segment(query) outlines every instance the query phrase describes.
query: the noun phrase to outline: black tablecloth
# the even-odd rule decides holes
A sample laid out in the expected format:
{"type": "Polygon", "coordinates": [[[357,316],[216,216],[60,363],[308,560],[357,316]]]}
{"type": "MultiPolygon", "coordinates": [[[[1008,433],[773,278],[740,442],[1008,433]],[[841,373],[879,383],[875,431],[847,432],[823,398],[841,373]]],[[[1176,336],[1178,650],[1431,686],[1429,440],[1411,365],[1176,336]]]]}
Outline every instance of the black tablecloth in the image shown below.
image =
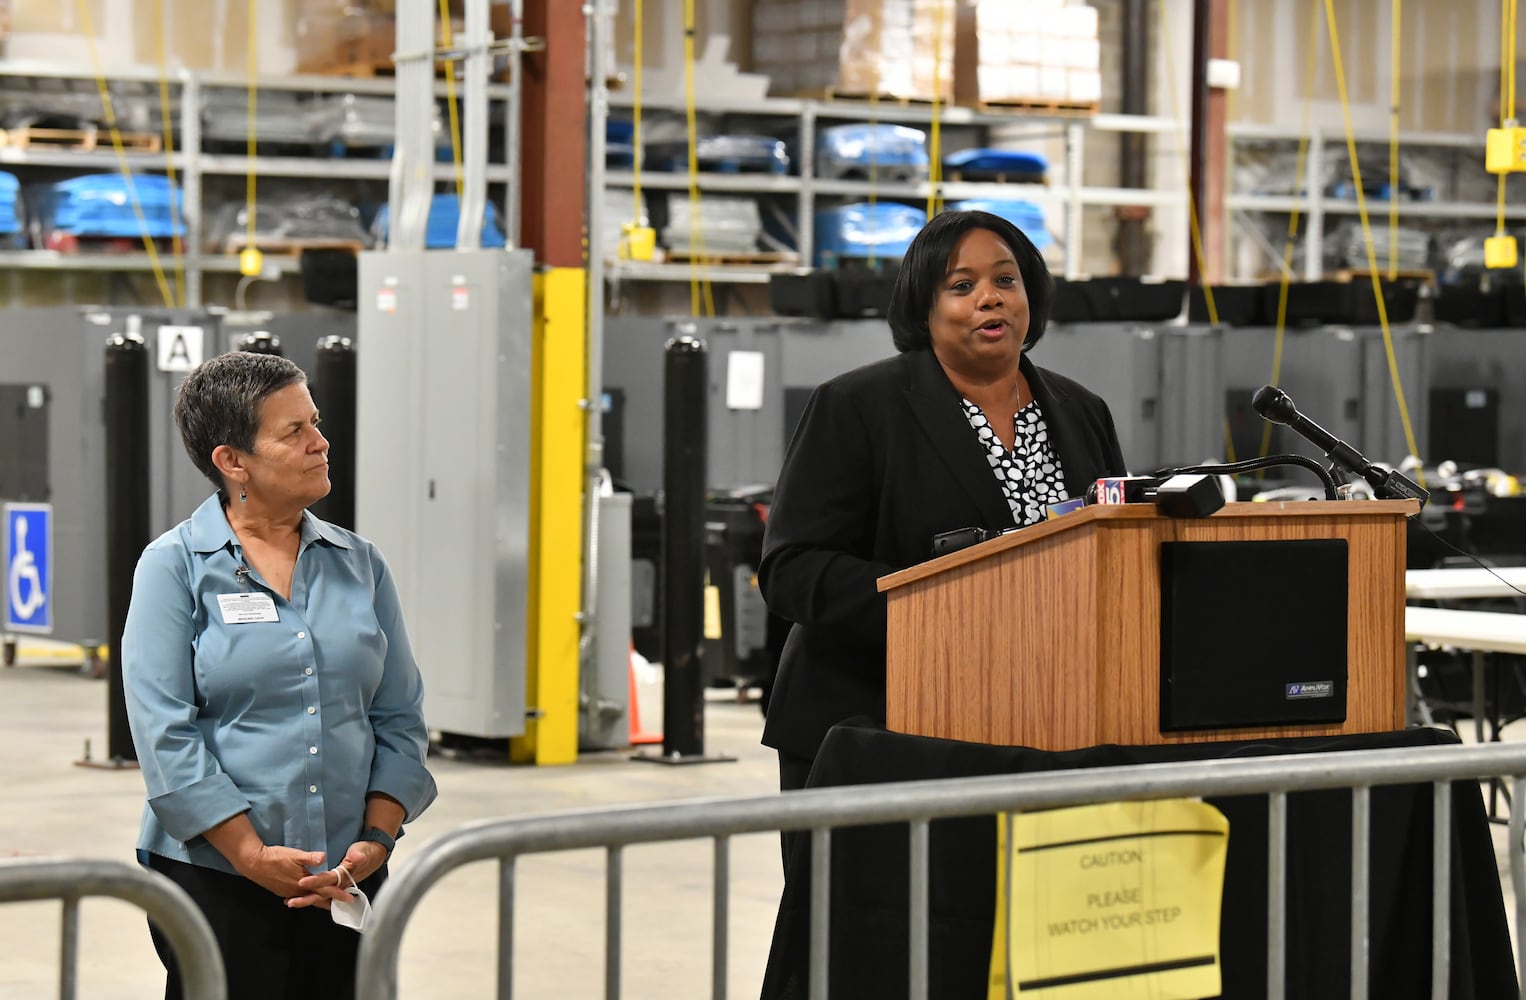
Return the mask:
{"type": "MultiPolygon", "coordinates": [[[[1452,733],[1429,729],[1343,738],[1310,738],[1142,747],[1106,746],[1061,753],[906,736],[851,722],[832,729],[817,759],[808,787],[1339,750],[1426,747],[1456,743],[1452,733]]],[[[1349,997],[1351,816],[1349,790],[1290,794],[1287,809],[1286,996],[1302,1000],[1349,997]]],[[[898,824],[837,830],[832,835],[831,994],[836,997],[901,997],[907,995],[908,828],[898,824]]],[[[1429,784],[1373,788],[1371,799],[1369,981],[1372,998],[1430,997],[1432,790],[1429,784]]],[[[984,999],[993,932],[996,855],[994,817],[934,821],[930,834],[930,997],[984,999]]],[[[1458,781],[1452,793],[1451,1000],[1489,1000],[1518,995],[1497,867],[1478,782],[1458,781]]],[[[1264,795],[1209,798],[1231,822],[1220,939],[1224,998],[1265,997],[1267,909],[1267,803],[1264,795]]],[[[794,837],[763,990],[763,1000],[806,997],[809,944],[809,837],[794,837]]]]}

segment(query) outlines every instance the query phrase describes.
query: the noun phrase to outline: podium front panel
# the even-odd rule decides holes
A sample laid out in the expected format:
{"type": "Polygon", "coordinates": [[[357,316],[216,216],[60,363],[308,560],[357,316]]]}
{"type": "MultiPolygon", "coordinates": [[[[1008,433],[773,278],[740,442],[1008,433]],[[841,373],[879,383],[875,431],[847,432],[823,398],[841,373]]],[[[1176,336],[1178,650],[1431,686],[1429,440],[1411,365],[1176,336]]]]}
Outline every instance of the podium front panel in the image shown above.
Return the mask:
{"type": "Polygon", "coordinates": [[[1106,743],[1138,745],[1212,740],[1386,732],[1404,727],[1403,584],[1406,502],[1304,502],[1229,505],[1209,519],[1167,519],[1150,507],[1088,508],[1067,526],[1047,525],[1006,536],[888,579],[887,723],[892,730],[926,736],[1065,751],[1106,743]],[[1164,542],[1222,542],[1343,538],[1349,548],[1346,721],[1165,732],[1160,725],[1161,547],[1164,542]]]}

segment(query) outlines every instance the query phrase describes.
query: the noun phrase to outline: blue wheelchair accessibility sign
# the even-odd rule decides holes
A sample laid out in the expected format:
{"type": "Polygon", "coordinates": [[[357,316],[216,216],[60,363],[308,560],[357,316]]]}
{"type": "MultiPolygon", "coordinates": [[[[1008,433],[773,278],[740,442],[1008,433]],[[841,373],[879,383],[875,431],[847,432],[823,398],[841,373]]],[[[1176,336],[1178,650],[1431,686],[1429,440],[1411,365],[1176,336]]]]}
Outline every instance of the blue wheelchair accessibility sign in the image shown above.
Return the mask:
{"type": "Polygon", "coordinates": [[[4,629],[8,631],[51,633],[53,629],[51,573],[51,504],[7,503],[4,507],[4,555],[5,575],[3,591],[5,598],[4,629]]]}

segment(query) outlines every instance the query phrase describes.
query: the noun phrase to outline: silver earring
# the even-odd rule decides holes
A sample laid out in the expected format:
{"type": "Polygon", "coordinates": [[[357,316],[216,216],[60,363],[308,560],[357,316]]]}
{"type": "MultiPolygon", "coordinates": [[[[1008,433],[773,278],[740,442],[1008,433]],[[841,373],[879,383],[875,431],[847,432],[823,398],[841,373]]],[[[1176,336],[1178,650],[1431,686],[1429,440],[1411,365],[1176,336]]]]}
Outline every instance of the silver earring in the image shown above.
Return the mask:
{"type": "Polygon", "coordinates": [[[240,499],[241,503],[247,502],[247,494],[244,488],[241,487],[239,499],[240,499]]]}

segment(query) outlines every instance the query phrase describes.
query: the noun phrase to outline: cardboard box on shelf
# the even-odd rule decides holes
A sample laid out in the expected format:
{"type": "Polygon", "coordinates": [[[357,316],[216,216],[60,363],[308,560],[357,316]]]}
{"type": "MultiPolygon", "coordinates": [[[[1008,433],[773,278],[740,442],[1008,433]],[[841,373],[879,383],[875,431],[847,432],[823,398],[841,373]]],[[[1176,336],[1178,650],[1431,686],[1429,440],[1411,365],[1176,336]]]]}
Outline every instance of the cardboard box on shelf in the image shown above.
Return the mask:
{"type": "Polygon", "coordinates": [[[1096,35],[1096,8],[1058,3],[1053,0],[981,0],[960,8],[956,30],[955,91],[958,103],[973,105],[984,103],[1093,106],[1100,98],[1101,47],[1096,35]]]}
{"type": "Polygon", "coordinates": [[[1064,45],[1065,64],[1073,69],[1090,70],[1099,70],[1101,65],[1101,56],[1100,41],[1095,38],[1069,38],[1064,45]]]}
{"type": "Polygon", "coordinates": [[[1071,68],[1068,74],[1069,91],[1068,98],[1072,103],[1083,104],[1100,102],[1102,95],[1102,79],[1100,70],[1090,69],[1079,69],[1071,68]]]}
{"type": "MultiPolygon", "coordinates": [[[[244,69],[247,63],[249,45],[247,11],[243,0],[161,0],[162,18],[156,17],[148,0],[67,0],[4,0],[11,23],[4,57],[13,60],[72,67],[91,65],[92,43],[104,72],[159,65],[161,51],[171,69],[214,70],[244,69]]],[[[285,40],[287,25],[280,10],[261,17],[262,41],[271,40],[259,48],[261,72],[290,72],[290,53],[278,51],[273,39],[285,40]]]]}
{"type": "MultiPolygon", "coordinates": [[[[320,75],[369,76],[392,74],[395,70],[393,55],[397,48],[395,16],[389,10],[392,0],[359,4],[329,0],[305,0],[293,28],[298,72],[320,75]]],[[[452,18],[451,39],[458,39],[464,28],[459,18],[452,18]]],[[[442,26],[436,21],[434,44],[443,47],[445,35],[442,26]]],[[[443,64],[437,64],[436,73],[444,73],[443,64]]]]}
{"type": "Polygon", "coordinates": [[[954,90],[952,75],[955,30],[954,7],[939,0],[883,0],[882,4],[867,0],[849,0],[838,63],[838,89],[848,93],[872,93],[915,100],[952,99],[954,90]]]}
{"type": "Polygon", "coordinates": [[[298,72],[325,75],[373,75],[392,71],[392,54],[395,49],[396,27],[391,13],[367,10],[363,7],[312,3],[299,16],[295,25],[294,35],[298,72]]]}
{"type": "Polygon", "coordinates": [[[880,95],[911,100],[952,99],[957,4],[952,0],[772,0],[754,5],[751,26],[751,60],[753,72],[769,75],[771,93],[788,94],[831,92],[846,95],[880,95]]]}
{"type": "MultiPolygon", "coordinates": [[[[1070,96],[1070,70],[1062,66],[1050,66],[1046,65],[1039,68],[1039,93],[1035,96],[1054,101],[1067,101],[1070,96]]],[[[1024,95],[1011,95],[1020,97],[1024,95]]]]}
{"type": "Polygon", "coordinates": [[[1053,34],[1076,38],[1097,38],[1099,29],[1099,20],[1096,8],[1086,5],[1069,5],[1057,8],[1048,14],[1053,34]]]}
{"type": "MultiPolygon", "coordinates": [[[[1015,63],[1038,64],[1046,61],[1045,56],[1047,38],[1034,31],[1026,31],[1020,34],[1008,36],[1007,55],[1006,60],[1015,63]]],[[[980,41],[980,59],[995,64],[1002,62],[1003,58],[1000,52],[993,52],[989,60],[986,59],[986,41],[983,36],[980,41]]]]}

